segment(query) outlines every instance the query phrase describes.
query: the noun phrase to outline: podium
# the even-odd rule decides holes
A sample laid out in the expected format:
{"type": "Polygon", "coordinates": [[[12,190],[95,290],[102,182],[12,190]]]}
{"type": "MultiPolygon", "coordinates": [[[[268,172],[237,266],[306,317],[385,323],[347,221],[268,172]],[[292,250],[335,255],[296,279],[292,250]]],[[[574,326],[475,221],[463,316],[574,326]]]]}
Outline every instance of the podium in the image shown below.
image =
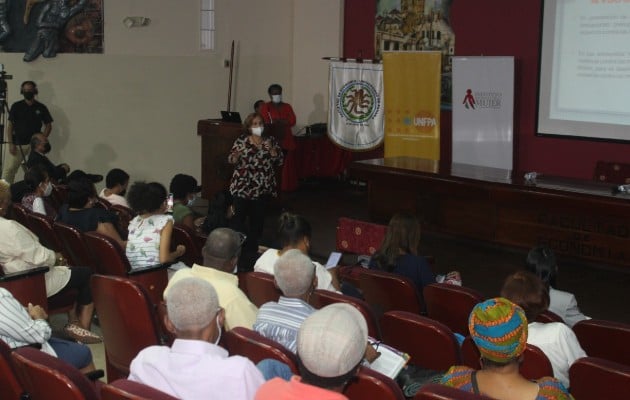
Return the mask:
{"type": "MultiPolygon", "coordinates": [[[[202,197],[209,200],[217,193],[229,187],[230,182],[234,168],[227,160],[229,153],[234,142],[244,131],[243,125],[239,123],[225,122],[219,119],[206,119],[198,121],[197,130],[197,135],[201,137],[201,175],[202,197]]],[[[273,124],[265,127],[265,131],[269,134],[279,139],[283,129],[273,124]]]]}

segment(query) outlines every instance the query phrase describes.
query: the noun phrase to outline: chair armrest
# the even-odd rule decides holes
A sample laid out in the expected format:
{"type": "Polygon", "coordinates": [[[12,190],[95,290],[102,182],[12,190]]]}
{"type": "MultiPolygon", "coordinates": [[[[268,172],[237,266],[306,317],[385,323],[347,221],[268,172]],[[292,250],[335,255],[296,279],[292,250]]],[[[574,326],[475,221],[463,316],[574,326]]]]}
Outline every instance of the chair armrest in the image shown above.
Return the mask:
{"type": "Polygon", "coordinates": [[[30,277],[48,272],[50,268],[45,266],[43,267],[39,267],[28,269],[29,270],[20,271],[0,276],[0,282],[7,282],[23,278],[30,277]]]}
{"type": "Polygon", "coordinates": [[[163,269],[166,269],[175,263],[171,262],[169,263],[165,263],[153,265],[145,267],[132,269],[127,272],[128,276],[136,275],[150,272],[163,269]]]}

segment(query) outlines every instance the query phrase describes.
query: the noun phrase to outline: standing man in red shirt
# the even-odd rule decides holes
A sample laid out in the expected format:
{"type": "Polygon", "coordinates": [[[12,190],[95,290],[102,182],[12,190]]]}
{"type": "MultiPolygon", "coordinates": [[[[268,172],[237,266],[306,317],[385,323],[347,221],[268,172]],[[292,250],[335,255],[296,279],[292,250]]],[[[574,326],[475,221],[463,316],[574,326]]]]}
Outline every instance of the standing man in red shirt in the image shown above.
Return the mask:
{"type": "Polygon", "coordinates": [[[281,191],[292,191],[297,189],[298,185],[298,179],[296,171],[296,162],[295,158],[296,142],[291,129],[296,123],[296,117],[291,105],[282,101],[282,87],[278,84],[273,84],[268,87],[268,92],[271,101],[264,103],[260,108],[260,113],[266,124],[274,124],[279,125],[283,133],[280,143],[284,153],[284,163],[282,172],[281,191]]]}

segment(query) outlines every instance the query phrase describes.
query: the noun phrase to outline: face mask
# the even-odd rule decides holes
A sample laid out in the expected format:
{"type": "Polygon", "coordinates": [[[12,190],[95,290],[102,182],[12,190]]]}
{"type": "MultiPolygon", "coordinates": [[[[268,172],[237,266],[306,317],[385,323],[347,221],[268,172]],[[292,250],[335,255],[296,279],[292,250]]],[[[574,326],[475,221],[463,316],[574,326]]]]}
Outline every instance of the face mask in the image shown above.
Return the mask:
{"type": "Polygon", "coordinates": [[[118,194],[121,195],[119,196],[125,197],[126,193],[126,189],[124,190],[118,194]]]}
{"type": "Polygon", "coordinates": [[[196,197],[194,194],[192,198],[188,200],[187,205],[189,207],[191,207],[193,204],[196,198],[196,197]]]}
{"type": "Polygon", "coordinates": [[[34,99],[34,95],[35,96],[34,92],[24,92],[23,95],[26,100],[30,100],[34,99]]]}
{"type": "Polygon", "coordinates": [[[50,196],[50,195],[52,192],[52,184],[49,182],[48,182],[43,194],[46,197],[50,196]]]}
{"type": "Polygon", "coordinates": [[[252,134],[256,136],[261,136],[264,129],[264,128],[260,126],[258,127],[252,127],[251,130],[252,134]]]}
{"type": "Polygon", "coordinates": [[[280,103],[282,100],[282,95],[278,94],[279,95],[273,95],[271,96],[273,104],[274,103],[280,103]]]}
{"type": "Polygon", "coordinates": [[[221,338],[222,333],[222,329],[220,325],[218,316],[217,315],[216,320],[217,328],[219,333],[217,338],[214,343],[214,344],[218,346],[221,338]]]}
{"type": "Polygon", "coordinates": [[[49,153],[51,150],[51,146],[49,142],[47,142],[44,144],[43,153],[45,154],[49,153]]]}

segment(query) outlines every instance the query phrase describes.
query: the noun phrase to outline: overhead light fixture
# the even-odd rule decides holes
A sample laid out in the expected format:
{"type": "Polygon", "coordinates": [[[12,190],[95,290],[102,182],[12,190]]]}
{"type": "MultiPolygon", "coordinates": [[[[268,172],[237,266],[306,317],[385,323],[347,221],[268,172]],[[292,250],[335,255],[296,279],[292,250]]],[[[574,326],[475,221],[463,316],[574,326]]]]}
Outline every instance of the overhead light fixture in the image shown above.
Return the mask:
{"type": "Polygon", "coordinates": [[[128,16],[123,19],[123,23],[127,28],[138,27],[148,26],[151,22],[150,18],[146,17],[136,16],[128,16]]]}

